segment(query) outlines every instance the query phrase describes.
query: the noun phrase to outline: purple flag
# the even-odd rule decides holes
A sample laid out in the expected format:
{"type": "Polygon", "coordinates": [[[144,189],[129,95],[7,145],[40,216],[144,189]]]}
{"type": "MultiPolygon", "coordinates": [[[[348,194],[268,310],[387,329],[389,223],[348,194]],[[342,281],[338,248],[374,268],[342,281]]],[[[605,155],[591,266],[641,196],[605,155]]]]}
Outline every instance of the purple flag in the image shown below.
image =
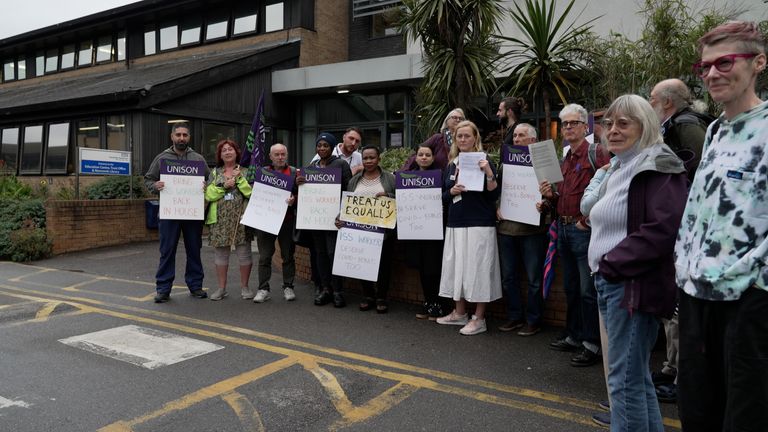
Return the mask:
{"type": "Polygon", "coordinates": [[[245,168],[245,177],[249,184],[253,184],[255,179],[258,168],[264,165],[265,156],[264,145],[266,138],[266,134],[264,122],[264,90],[262,90],[254,119],[243,149],[240,164],[241,168],[245,168]]]}

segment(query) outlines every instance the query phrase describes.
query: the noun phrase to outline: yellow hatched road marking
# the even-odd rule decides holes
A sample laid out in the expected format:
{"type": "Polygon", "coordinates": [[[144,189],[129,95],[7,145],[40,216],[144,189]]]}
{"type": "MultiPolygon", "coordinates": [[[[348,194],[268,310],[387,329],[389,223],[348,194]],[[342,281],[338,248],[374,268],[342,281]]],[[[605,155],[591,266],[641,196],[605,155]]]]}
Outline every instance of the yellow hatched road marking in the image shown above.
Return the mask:
{"type": "Polygon", "coordinates": [[[258,412],[249,400],[243,395],[234,391],[230,391],[222,395],[222,399],[231,407],[239,419],[245,432],[265,432],[265,427],[258,412]]]}

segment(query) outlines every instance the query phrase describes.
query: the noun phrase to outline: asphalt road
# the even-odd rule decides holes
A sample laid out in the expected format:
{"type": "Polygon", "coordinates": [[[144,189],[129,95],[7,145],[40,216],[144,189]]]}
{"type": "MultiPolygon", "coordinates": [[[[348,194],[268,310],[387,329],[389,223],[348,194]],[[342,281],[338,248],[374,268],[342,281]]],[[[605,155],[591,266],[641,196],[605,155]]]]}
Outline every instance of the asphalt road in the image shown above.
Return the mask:
{"type": "MultiPolygon", "coordinates": [[[[529,339],[495,330],[500,323],[489,321],[489,333],[469,337],[459,335],[458,328],[414,319],[415,306],[393,303],[388,314],[358,311],[354,306],[359,298],[350,294],[348,308],[314,307],[310,285],[297,284],[297,301],[287,303],[276,290],[271,300],[261,305],[239,299],[235,288],[225,300],[216,302],[191,298],[184,286],[175,286],[170,303],[155,305],[153,277],[158,257],[157,244],[147,243],[69,254],[25,265],[0,261],[0,431],[121,431],[460,431],[600,431],[590,420],[605,392],[602,367],[575,368],[568,365],[569,354],[551,351],[546,347],[560,329],[547,329],[529,339]]],[[[206,290],[215,287],[211,248],[202,250],[206,268],[206,290]]],[[[661,405],[668,431],[680,429],[674,406],[661,405]]],[[[230,286],[238,287],[235,265],[230,271],[230,286]]],[[[177,268],[183,269],[184,250],[181,246],[177,268]]],[[[660,352],[654,355],[655,366],[662,360],[660,352]]],[[[278,271],[272,286],[280,286],[278,271]]]]}

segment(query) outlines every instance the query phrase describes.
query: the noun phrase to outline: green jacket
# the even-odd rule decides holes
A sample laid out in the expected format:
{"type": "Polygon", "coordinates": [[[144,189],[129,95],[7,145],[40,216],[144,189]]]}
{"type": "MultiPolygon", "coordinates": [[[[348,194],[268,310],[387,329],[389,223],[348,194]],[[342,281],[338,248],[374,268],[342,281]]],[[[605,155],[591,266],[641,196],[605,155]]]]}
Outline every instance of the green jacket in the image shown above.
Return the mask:
{"type": "MultiPolygon", "coordinates": [[[[205,200],[210,203],[207,213],[205,224],[209,225],[217,223],[217,203],[225,196],[227,191],[223,186],[225,180],[223,175],[219,171],[219,166],[211,171],[211,180],[206,188],[205,195],[205,200]]],[[[236,187],[243,195],[247,199],[251,196],[252,188],[248,183],[244,176],[240,175],[236,181],[236,187]]]]}

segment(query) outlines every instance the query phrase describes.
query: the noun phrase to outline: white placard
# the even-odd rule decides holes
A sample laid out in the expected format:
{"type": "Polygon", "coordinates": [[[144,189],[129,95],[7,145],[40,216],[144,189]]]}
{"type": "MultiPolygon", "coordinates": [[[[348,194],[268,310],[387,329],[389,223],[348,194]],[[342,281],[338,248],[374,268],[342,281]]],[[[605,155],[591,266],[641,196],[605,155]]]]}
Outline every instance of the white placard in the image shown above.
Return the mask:
{"type": "Polygon", "coordinates": [[[540,223],[541,215],[536,208],[536,203],[541,200],[541,195],[539,192],[539,185],[533,168],[525,166],[504,164],[503,166],[502,187],[499,207],[502,218],[506,220],[515,221],[538,226],[540,223]]]}
{"type": "Polygon", "coordinates": [[[290,196],[292,192],[255,182],[250,200],[241,220],[241,223],[256,229],[276,235],[278,235],[283,223],[288,206],[286,201],[290,196]]]}
{"type": "Polygon", "coordinates": [[[399,240],[414,240],[418,239],[429,240],[443,240],[443,219],[442,190],[437,188],[396,189],[397,215],[397,234],[399,240]]]}
{"type": "Polygon", "coordinates": [[[563,178],[559,161],[557,157],[554,143],[551,139],[545,141],[534,143],[528,146],[531,156],[532,162],[536,175],[538,181],[541,182],[546,180],[551,184],[562,182],[563,178]]]}
{"type": "MultiPolygon", "coordinates": [[[[383,230],[371,231],[365,229],[351,228],[357,224],[345,223],[345,227],[340,229],[337,236],[332,273],[334,275],[372,281],[377,281],[384,238],[383,230]]],[[[372,230],[377,230],[377,227],[366,227],[372,230]]]]}
{"type": "Polygon", "coordinates": [[[341,184],[331,184],[307,183],[299,186],[296,229],[321,230],[337,230],[335,223],[335,218],[339,215],[341,199],[341,184]]]}
{"type": "Polygon", "coordinates": [[[180,220],[204,220],[204,194],[205,176],[196,176],[161,174],[159,179],[165,184],[163,189],[160,193],[159,204],[159,219],[180,220]]]}
{"type": "Polygon", "coordinates": [[[484,188],[485,173],[480,169],[479,164],[481,160],[486,159],[486,154],[482,152],[461,152],[458,156],[459,177],[456,183],[463,185],[466,191],[478,191],[482,192],[484,188]]]}

